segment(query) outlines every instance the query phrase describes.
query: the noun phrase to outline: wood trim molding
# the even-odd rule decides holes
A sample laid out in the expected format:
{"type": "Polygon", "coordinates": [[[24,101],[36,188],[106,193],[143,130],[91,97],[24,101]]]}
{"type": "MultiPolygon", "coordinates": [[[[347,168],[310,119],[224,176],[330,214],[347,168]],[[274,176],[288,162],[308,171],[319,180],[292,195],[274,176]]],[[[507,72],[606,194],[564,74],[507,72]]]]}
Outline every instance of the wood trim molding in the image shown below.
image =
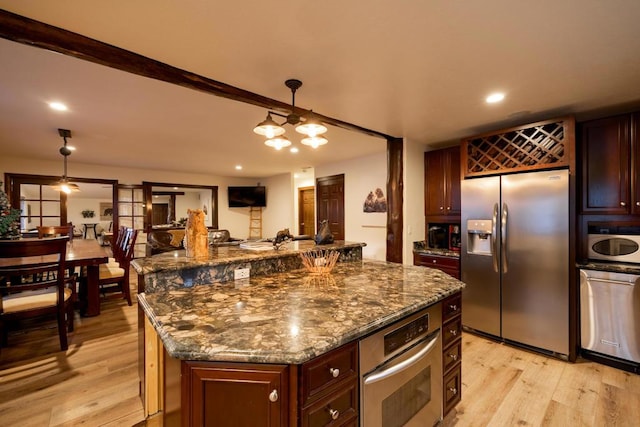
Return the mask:
{"type": "MultiPolygon", "coordinates": [[[[287,114],[291,112],[291,105],[283,102],[242,89],[181,69],[124,49],[63,29],[0,9],[0,37],[20,43],[61,53],[70,56],[142,76],[174,84],[195,90],[281,112],[287,114]]],[[[341,128],[387,139],[392,137],[386,134],[314,112],[322,122],[341,128]]],[[[307,114],[309,110],[296,107],[294,112],[299,115],[307,114]]]]}
{"type": "Polygon", "coordinates": [[[387,221],[386,260],[390,262],[403,263],[403,158],[403,138],[391,138],[387,140],[387,169],[388,173],[387,182],[387,204],[388,206],[387,221]]]}

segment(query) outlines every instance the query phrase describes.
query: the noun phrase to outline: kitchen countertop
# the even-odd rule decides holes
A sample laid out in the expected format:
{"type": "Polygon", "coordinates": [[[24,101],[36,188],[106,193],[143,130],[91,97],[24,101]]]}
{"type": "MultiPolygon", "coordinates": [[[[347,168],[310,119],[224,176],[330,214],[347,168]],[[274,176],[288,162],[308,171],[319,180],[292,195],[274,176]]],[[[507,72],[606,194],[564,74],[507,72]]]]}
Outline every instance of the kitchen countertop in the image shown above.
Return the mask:
{"type": "Polygon", "coordinates": [[[413,252],[420,254],[440,256],[455,258],[460,258],[460,251],[454,251],[449,249],[441,248],[429,248],[426,241],[413,241],[413,252]]]}
{"type": "Polygon", "coordinates": [[[303,269],[246,279],[228,284],[208,284],[156,293],[138,295],[140,305],[156,330],[170,356],[185,360],[229,361],[245,362],[299,364],[368,334],[434,303],[462,289],[465,284],[438,270],[377,261],[364,260],[336,264],[331,274],[324,276],[313,276],[303,269]]]}
{"type": "Polygon", "coordinates": [[[360,243],[341,241],[336,241],[332,244],[318,245],[312,240],[300,240],[288,243],[279,249],[259,250],[243,249],[240,245],[226,246],[209,246],[209,257],[197,258],[187,257],[185,249],[166,252],[149,257],[132,260],[131,264],[138,274],[147,274],[159,271],[176,271],[191,268],[218,266],[242,260],[247,262],[279,258],[290,256],[297,256],[301,252],[312,250],[326,250],[365,247],[366,243],[360,243]]]}
{"type": "Polygon", "coordinates": [[[638,264],[612,263],[591,261],[584,264],[576,264],[577,268],[586,269],[601,271],[615,272],[619,273],[636,274],[640,274],[640,265],[638,264]]]}

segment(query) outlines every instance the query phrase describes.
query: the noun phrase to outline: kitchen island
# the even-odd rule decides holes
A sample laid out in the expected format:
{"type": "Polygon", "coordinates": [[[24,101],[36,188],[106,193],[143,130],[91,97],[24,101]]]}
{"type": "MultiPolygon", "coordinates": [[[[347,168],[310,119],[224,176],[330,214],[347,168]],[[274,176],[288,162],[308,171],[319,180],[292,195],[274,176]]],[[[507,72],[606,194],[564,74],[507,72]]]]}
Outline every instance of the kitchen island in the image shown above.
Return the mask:
{"type": "MultiPolygon", "coordinates": [[[[166,424],[198,425],[212,419],[232,420],[231,425],[310,425],[332,421],[334,425],[357,425],[359,405],[358,341],[427,307],[437,307],[437,312],[451,327],[443,328],[442,341],[459,341],[460,295],[463,284],[438,270],[376,261],[355,260],[337,263],[330,275],[313,275],[301,268],[234,281],[204,284],[188,287],[169,287],[160,291],[139,294],[138,299],[144,313],[145,345],[145,407],[151,419],[162,419],[166,424]],[[445,306],[440,303],[444,300],[452,301],[445,306]]],[[[459,346],[443,344],[442,348],[453,349],[457,352],[450,360],[457,362],[458,369],[444,369],[445,374],[454,371],[455,386],[449,401],[455,404],[459,399],[459,346]]],[[[439,358],[439,363],[450,365],[449,358],[439,358]]]]}

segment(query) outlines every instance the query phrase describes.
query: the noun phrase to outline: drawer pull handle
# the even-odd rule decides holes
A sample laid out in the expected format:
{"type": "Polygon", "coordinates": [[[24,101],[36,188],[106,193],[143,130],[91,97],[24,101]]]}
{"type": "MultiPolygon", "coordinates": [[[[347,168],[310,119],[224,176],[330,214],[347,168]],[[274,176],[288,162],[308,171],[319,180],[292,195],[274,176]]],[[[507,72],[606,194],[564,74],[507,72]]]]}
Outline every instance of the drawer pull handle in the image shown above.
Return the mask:
{"type": "Polygon", "coordinates": [[[337,410],[329,408],[329,413],[332,419],[332,420],[336,420],[339,418],[340,414],[341,413],[337,410]]]}
{"type": "Polygon", "coordinates": [[[449,357],[455,361],[457,361],[458,357],[458,355],[456,354],[449,354],[449,357]]]}
{"type": "Polygon", "coordinates": [[[455,304],[450,304],[449,307],[452,311],[456,311],[458,310],[458,306],[455,304]]]}
{"type": "Polygon", "coordinates": [[[333,378],[337,378],[340,374],[340,370],[337,368],[330,368],[329,371],[333,378]]]}
{"type": "Polygon", "coordinates": [[[279,395],[278,397],[278,393],[276,389],[274,389],[269,395],[269,399],[271,402],[275,402],[278,401],[279,395]]]}
{"type": "Polygon", "coordinates": [[[454,387],[449,387],[449,391],[454,395],[457,395],[458,392],[456,388],[454,387]]]}
{"type": "Polygon", "coordinates": [[[457,330],[455,329],[450,329],[449,331],[451,335],[452,335],[456,336],[457,334],[457,330]]]}

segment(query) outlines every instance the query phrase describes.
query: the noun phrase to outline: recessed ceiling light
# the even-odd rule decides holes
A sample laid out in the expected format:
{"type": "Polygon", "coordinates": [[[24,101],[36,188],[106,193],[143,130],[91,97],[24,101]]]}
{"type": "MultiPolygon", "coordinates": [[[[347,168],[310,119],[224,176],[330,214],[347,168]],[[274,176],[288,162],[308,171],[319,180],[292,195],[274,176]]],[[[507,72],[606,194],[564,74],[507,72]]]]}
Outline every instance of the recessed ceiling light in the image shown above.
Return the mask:
{"type": "Polygon", "coordinates": [[[240,165],[236,165],[235,168],[237,170],[242,170],[243,167],[240,165]]]}
{"type": "Polygon", "coordinates": [[[488,103],[496,103],[500,102],[505,98],[505,94],[503,93],[494,93],[487,96],[486,101],[488,103]]]}
{"type": "Polygon", "coordinates": [[[294,174],[294,178],[299,178],[299,174],[295,173],[294,174]]]}
{"type": "Polygon", "coordinates": [[[291,147],[290,150],[291,153],[298,153],[299,151],[300,150],[296,147],[291,147]]]}
{"type": "Polygon", "coordinates": [[[68,109],[68,107],[64,104],[60,102],[49,102],[48,105],[49,105],[51,109],[53,109],[57,111],[67,111],[68,109]]]}

